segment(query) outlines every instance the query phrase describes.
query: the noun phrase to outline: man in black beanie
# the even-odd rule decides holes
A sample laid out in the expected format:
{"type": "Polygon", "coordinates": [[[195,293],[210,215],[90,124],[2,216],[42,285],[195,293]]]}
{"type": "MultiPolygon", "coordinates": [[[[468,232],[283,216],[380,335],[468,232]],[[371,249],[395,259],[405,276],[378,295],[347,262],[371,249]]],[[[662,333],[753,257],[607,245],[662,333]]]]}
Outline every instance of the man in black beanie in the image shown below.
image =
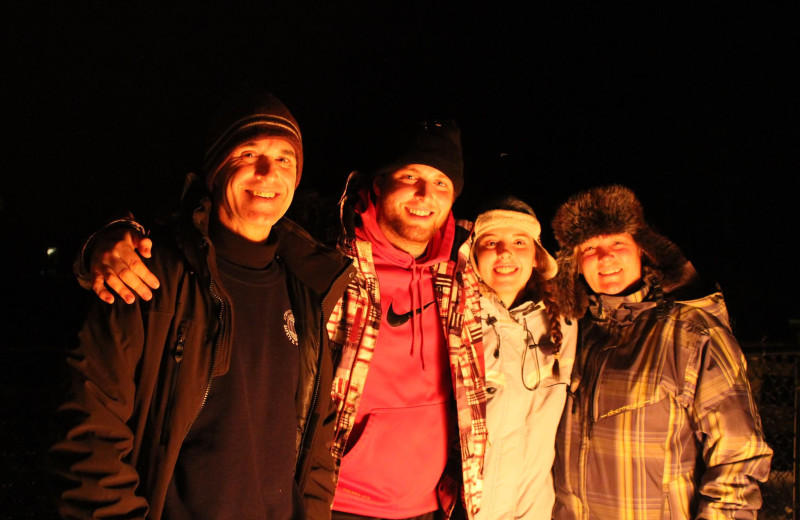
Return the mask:
{"type": "MultiPolygon", "coordinates": [[[[303,152],[301,132],[293,116],[279,100],[268,93],[254,92],[235,97],[236,103],[223,109],[212,126],[204,160],[204,178],[189,175],[183,201],[184,212],[166,229],[153,231],[156,246],[151,248],[149,239],[130,238],[122,244],[148,244],[144,262],[131,252],[147,275],[158,281],[146,297],[94,306],[80,335],[79,345],[68,353],[71,381],[70,392],[57,414],[66,431],[49,453],[58,510],[64,518],[216,519],[329,518],[334,486],[334,461],[329,448],[336,414],[330,395],[334,363],[323,327],[353,274],[349,259],[312,239],[304,230],[284,217],[302,173],[303,152]]],[[[97,270],[93,276],[83,271],[84,287],[102,288],[104,276],[97,270]]]]}
{"type": "Polygon", "coordinates": [[[340,319],[329,323],[332,342],[341,352],[332,389],[338,410],[333,451],[340,468],[333,508],[335,520],[374,518],[431,519],[465,516],[479,507],[481,470],[486,437],[478,279],[470,264],[467,240],[473,223],[455,220],[450,209],[463,184],[463,167],[459,127],[450,119],[418,121],[406,139],[396,140],[381,165],[365,173],[352,172],[340,204],[344,230],[339,248],[352,258],[360,276],[344,295],[340,319]]]}

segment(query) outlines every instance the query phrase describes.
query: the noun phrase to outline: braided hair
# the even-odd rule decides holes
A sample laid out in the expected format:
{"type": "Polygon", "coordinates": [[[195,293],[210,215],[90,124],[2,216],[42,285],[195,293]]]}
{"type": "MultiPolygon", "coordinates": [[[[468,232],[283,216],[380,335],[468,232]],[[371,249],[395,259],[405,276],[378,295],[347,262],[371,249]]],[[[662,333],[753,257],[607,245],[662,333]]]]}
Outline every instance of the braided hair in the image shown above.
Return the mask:
{"type": "Polygon", "coordinates": [[[536,256],[536,265],[528,282],[520,295],[520,299],[543,302],[548,318],[548,330],[549,338],[552,344],[554,360],[552,371],[554,378],[559,379],[560,375],[559,364],[560,353],[563,337],[561,326],[561,311],[556,299],[555,286],[553,282],[545,278],[542,267],[543,263],[539,257],[543,255],[537,247],[536,256]]]}

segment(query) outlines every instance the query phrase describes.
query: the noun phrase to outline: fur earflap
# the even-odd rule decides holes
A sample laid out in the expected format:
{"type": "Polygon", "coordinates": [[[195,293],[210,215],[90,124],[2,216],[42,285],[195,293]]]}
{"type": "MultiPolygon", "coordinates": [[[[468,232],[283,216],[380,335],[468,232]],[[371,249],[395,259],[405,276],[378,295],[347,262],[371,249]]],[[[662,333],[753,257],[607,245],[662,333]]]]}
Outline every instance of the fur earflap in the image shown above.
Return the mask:
{"type": "Polygon", "coordinates": [[[556,289],[556,299],[565,316],[576,318],[582,316],[588,306],[590,290],[579,274],[576,247],[587,240],[600,235],[630,233],[643,252],[642,264],[643,270],[642,277],[648,284],[660,286],[666,294],[697,283],[697,273],[678,247],[668,239],[652,230],[645,221],[642,205],[631,190],[625,186],[613,185],[593,188],[579,193],[568,199],[558,210],[552,222],[552,228],[561,248],[557,255],[559,270],[554,282],[556,289]]]}
{"type": "Polygon", "coordinates": [[[588,294],[584,282],[579,279],[578,265],[573,248],[562,248],[557,254],[558,271],[553,281],[556,302],[566,318],[580,318],[588,306],[588,294]]]}

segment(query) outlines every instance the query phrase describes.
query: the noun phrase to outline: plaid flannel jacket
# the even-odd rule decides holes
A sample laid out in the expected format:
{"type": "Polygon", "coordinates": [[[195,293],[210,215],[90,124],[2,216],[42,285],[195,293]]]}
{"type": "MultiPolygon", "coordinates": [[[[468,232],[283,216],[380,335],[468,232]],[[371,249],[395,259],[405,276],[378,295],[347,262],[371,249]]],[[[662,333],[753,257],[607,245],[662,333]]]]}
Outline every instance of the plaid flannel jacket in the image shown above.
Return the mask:
{"type": "MultiPolygon", "coordinates": [[[[452,380],[457,411],[460,446],[454,446],[445,472],[438,486],[440,504],[450,518],[457,502],[460,485],[463,481],[462,497],[467,511],[474,512],[479,508],[483,459],[487,433],[485,421],[486,402],[478,284],[476,274],[468,261],[469,245],[466,241],[458,250],[457,257],[433,266],[435,294],[448,347],[452,380]]],[[[341,247],[344,253],[353,258],[358,274],[351,282],[328,322],[328,330],[333,348],[337,350],[338,359],[332,394],[337,406],[337,421],[332,449],[338,473],[345,447],[352,428],[376,343],[381,316],[380,291],[372,256],[371,242],[351,239],[343,242],[341,247]]],[[[457,221],[456,225],[468,234],[473,223],[466,221],[457,221]]]]}
{"type": "Polygon", "coordinates": [[[758,484],[768,478],[772,452],[766,443],[746,374],[745,358],[731,332],[723,298],[719,292],[697,300],[679,302],[649,301],[647,287],[636,293],[610,302],[608,296],[592,304],[592,315],[584,317],[579,324],[580,337],[569,396],[557,437],[555,518],[661,519],[668,518],[754,518],[762,502],[758,484]]]}

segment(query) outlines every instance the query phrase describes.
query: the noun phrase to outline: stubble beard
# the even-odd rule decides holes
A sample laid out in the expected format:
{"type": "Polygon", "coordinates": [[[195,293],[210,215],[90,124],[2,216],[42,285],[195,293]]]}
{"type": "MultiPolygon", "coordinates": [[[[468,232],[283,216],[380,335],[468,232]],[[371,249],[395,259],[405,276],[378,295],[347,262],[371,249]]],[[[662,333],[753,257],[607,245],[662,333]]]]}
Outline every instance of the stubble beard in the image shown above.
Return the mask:
{"type": "Polygon", "coordinates": [[[436,229],[425,228],[417,226],[406,225],[401,223],[396,222],[390,224],[397,235],[409,241],[427,245],[436,233],[436,229]]]}
{"type": "MultiPolygon", "coordinates": [[[[395,212],[388,212],[384,218],[384,227],[389,229],[398,238],[406,242],[425,247],[435,235],[438,230],[436,226],[427,227],[412,225],[405,222],[402,217],[395,212]]],[[[387,237],[391,241],[391,237],[387,237]]]]}

